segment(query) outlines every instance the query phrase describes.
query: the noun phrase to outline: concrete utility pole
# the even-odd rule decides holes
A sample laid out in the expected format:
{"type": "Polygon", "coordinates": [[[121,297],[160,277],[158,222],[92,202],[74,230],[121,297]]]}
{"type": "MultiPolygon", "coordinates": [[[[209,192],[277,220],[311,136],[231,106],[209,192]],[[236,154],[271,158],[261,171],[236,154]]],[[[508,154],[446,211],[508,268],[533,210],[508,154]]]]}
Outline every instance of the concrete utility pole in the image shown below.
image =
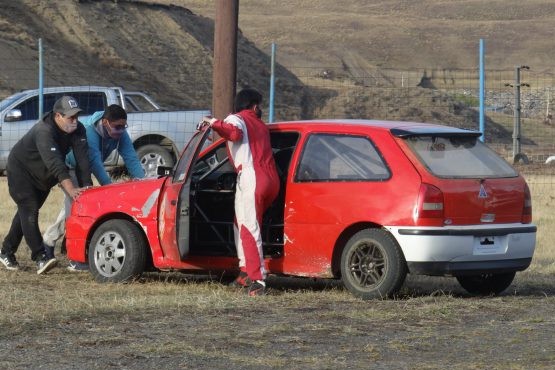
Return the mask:
{"type": "Polygon", "coordinates": [[[214,117],[222,119],[232,112],[236,88],[237,52],[237,39],[239,4],[239,0],[216,0],[214,43],[213,87],[213,92],[212,113],[214,117]]]}

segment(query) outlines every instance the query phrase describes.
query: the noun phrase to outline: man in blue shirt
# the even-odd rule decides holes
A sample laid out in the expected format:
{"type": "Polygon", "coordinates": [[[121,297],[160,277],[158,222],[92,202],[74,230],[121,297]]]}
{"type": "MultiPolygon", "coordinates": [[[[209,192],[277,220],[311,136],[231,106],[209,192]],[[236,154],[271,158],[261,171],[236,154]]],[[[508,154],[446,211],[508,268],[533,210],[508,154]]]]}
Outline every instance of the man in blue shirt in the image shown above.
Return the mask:
{"type": "MultiPolygon", "coordinates": [[[[103,164],[106,159],[115,148],[119,152],[131,177],[136,179],[144,177],[144,172],[134,148],[131,139],[126,131],[127,123],[127,115],[124,109],[117,105],[113,104],[104,111],[96,112],[82,123],[85,125],[88,147],[89,165],[92,173],[101,185],[113,183],[103,164]]],[[[43,236],[44,243],[49,256],[54,256],[54,245],[65,235],[65,221],[70,212],[72,199],[65,196],[64,205],[57,218],[56,222],[47,229],[43,236]]],[[[86,264],[70,261],[68,269],[72,271],[83,271],[89,269],[86,264]]],[[[66,164],[71,168],[75,168],[76,164],[74,153],[70,152],[66,158],[66,164]]]]}

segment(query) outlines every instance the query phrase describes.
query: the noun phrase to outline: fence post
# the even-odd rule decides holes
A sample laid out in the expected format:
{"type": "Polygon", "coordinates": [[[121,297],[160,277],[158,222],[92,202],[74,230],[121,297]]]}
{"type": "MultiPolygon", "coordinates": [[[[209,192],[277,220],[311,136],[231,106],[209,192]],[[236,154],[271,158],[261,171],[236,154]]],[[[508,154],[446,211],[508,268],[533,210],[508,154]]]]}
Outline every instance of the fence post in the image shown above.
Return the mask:
{"type": "Polygon", "coordinates": [[[38,105],[39,119],[41,119],[43,114],[44,107],[43,106],[43,55],[42,38],[39,38],[38,42],[39,64],[39,74],[38,79],[39,77],[38,96],[38,105]]]}
{"type": "Polygon", "coordinates": [[[272,123],[274,119],[274,105],[275,83],[275,62],[276,48],[276,44],[272,42],[271,53],[271,70],[270,85],[269,108],[269,114],[268,123],[272,123]]]}
{"type": "Polygon", "coordinates": [[[551,94],[550,87],[547,87],[546,90],[546,97],[547,99],[545,120],[549,122],[550,122],[550,104],[551,94]]]}
{"type": "Polygon", "coordinates": [[[479,47],[479,75],[480,73],[479,82],[479,129],[482,134],[479,139],[483,142],[485,141],[485,122],[484,118],[485,114],[484,109],[484,102],[485,96],[484,92],[485,88],[484,53],[484,40],[480,38],[479,47]]]}
{"type": "Polygon", "coordinates": [[[515,69],[515,82],[513,86],[514,90],[514,116],[513,139],[513,163],[518,163],[521,159],[524,164],[528,164],[529,160],[525,154],[521,153],[521,113],[520,94],[520,90],[521,86],[530,86],[527,84],[521,84],[520,77],[520,69],[529,69],[529,66],[516,66],[515,69]]]}

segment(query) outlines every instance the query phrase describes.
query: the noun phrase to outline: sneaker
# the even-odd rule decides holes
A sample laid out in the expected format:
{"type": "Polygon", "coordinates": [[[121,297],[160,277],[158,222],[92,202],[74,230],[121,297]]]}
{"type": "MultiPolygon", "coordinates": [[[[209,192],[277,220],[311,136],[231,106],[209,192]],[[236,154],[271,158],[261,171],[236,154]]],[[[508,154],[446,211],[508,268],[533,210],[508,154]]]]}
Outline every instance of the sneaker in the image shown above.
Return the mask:
{"type": "Polygon", "coordinates": [[[229,284],[229,286],[237,288],[246,288],[252,285],[252,281],[248,276],[247,272],[240,270],[239,274],[235,280],[229,284]]]}
{"type": "Polygon", "coordinates": [[[7,269],[8,270],[14,271],[19,270],[19,265],[16,259],[14,254],[8,254],[0,253],[0,261],[7,269]]]}
{"type": "Polygon", "coordinates": [[[46,244],[44,244],[45,255],[47,259],[53,259],[55,258],[54,253],[54,247],[46,244]]]}
{"type": "Polygon", "coordinates": [[[248,287],[248,295],[251,296],[261,296],[266,294],[265,289],[265,282],[260,280],[257,280],[248,287]]]}
{"type": "Polygon", "coordinates": [[[67,270],[74,272],[85,272],[89,270],[89,268],[88,264],[75,261],[69,261],[69,265],[67,266],[67,270]]]}
{"type": "Polygon", "coordinates": [[[56,265],[57,261],[55,258],[49,258],[45,256],[47,255],[42,255],[37,262],[37,274],[41,274],[45,273],[51,269],[56,265]]]}

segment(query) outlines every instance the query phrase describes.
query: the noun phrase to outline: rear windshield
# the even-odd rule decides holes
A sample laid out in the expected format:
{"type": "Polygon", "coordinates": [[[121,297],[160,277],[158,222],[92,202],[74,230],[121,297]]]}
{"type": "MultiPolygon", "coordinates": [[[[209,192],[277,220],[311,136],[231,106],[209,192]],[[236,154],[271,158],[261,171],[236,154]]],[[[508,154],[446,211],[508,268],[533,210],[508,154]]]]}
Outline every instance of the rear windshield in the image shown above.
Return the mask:
{"type": "Polygon", "coordinates": [[[508,163],[483,143],[477,137],[469,136],[456,136],[448,137],[431,135],[429,136],[409,136],[404,139],[412,150],[419,158],[424,165],[437,177],[452,178],[516,177],[518,174],[508,163]]]}

